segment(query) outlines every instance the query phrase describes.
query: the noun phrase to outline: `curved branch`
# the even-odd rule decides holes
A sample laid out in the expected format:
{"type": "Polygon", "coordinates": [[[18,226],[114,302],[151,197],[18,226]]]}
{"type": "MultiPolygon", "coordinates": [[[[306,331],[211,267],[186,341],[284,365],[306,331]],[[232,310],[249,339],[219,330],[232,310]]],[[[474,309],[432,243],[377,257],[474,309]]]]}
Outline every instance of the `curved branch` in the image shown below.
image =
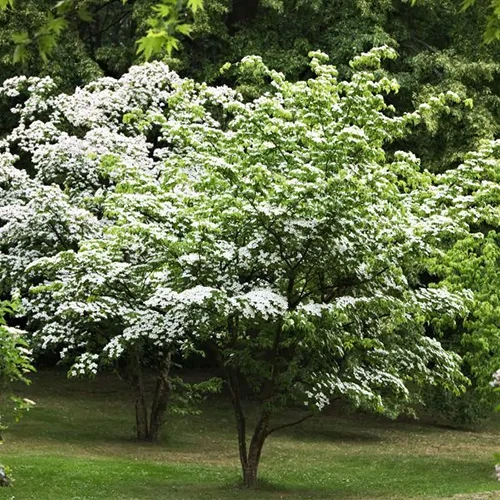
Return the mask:
{"type": "Polygon", "coordinates": [[[268,431],[267,434],[268,435],[282,429],[290,427],[297,425],[314,416],[314,414],[309,414],[295,421],[284,424],[273,428],[268,431]]]}

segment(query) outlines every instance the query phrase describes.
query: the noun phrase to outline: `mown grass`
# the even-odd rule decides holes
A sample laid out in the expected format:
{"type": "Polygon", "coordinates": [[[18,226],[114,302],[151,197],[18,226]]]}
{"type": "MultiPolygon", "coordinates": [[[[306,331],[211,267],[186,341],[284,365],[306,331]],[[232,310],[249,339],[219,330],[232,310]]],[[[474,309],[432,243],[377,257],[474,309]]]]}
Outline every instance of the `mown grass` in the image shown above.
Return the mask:
{"type": "Polygon", "coordinates": [[[66,380],[63,374],[50,372],[38,374],[32,386],[25,391],[26,396],[36,400],[37,407],[6,435],[6,442],[0,450],[0,461],[14,468],[16,481],[14,488],[0,488],[0,499],[68,500],[197,499],[226,500],[249,499],[431,499],[456,497],[461,500],[500,498],[500,487],[493,477],[492,454],[500,449],[496,423],[481,431],[461,431],[410,422],[394,422],[350,416],[325,415],[306,422],[300,427],[288,429],[274,435],[265,446],[261,470],[262,487],[256,492],[238,488],[239,472],[233,419],[229,405],[219,397],[205,402],[202,415],[170,416],[160,445],[140,444],[133,439],[133,418],[130,394],[126,388],[110,378],[75,382],[66,380]]]}

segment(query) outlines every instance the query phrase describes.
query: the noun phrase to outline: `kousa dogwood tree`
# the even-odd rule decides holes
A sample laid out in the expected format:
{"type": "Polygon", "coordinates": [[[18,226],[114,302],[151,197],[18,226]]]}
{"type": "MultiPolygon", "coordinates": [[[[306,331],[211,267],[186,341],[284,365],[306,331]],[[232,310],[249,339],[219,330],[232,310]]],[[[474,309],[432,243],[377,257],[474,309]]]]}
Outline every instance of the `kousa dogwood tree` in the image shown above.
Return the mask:
{"type": "MultiPolygon", "coordinates": [[[[17,175],[24,156],[14,159],[13,143],[31,158],[32,182],[57,195],[57,231],[73,238],[67,249],[57,246],[45,256],[31,255],[19,244],[28,262],[25,272],[10,280],[23,284],[25,310],[40,346],[61,345],[63,357],[76,358],[72,373],[95,372],[100,364],[124,358],[136,377],[138,427],[142,421],[140,363],[147,358],[159,369],[161,384],[173,353],[208,350],[224,371],[235,415],[244,485],[254,487],[264,442],[271,433],[299,421],[283,423],[278,416],[288,406],[299,403],[306,412],[299,422],[338,396],[361,408],[395,416],[419,401],[419,390],[438,384],[458,392],[463,382],[456,355],[446,352],[437,339],[426,334],[429,324],[440,325],[465,312],[464,297],[418,281],[428,259],[437,254],[443,236],[464,229],[430,203],[422,209],[422,193],[433,196],[431,175],[422,171],[415,156],[407,152],[387,153],[386,145],[408,133],[408,127],[442,109],[457,97],[452,94],[437,96],[414,112],[399,116],[383,97],[399,87],[380,70],[381,58],[396,56],[385,46],[353,59],[351,80],[341,81],[323,53],[311,53],[312,79],[293,83],[266,67],[258,57],[247,57],[240,65],[244,73],[265,82],[263,95],[250,101],[227,87],[211,87],[178,77],[161,64],[138,66],[120,80],[104,79],[70,96],[39,97],[35,92],[19,109],[20,125],[4,147],[10,177],[17,175]],[[245,401],[250,395],[258,412],[250,429],[245,401]]],[[[15,230],[33,220],[42,238],[48,238],[51,216],[37,195],[21,197],[26,216],[3,226],[6,249],[20,238],[15,230]]],[[[5,268],[14,269],[13,256],[7,251],[5,268]]],[[[18,82],[8,82],[3,92],[14,92],[18,82]]],[[[152,406],[165,404],[155,396],[152,406]]]]}
{"type": "MultiPolygon", "coordinates": [[[[115,189],[120,176],[106,167],[106,157],[119,157],[123,168],[153,177],[162,163],[153,154],[160,154],[148,139],[148,130],[139,125],[127,125],[127,115],[158,114],[171,95],[173,86],[182,80],[163,65],[150,65],[133,70],[119,81],[104,79],[70,96],[55,94],[52,80],[20,77],[4,83],[1,92],[4,97],[19,100],[13,111],[18,115],[19,124],[1,145],[0,166],[0,292],[5,294],[17,289],[23,296],[33,283],[40,283],[43,278],[32,278],[23,271],[40,257],[54,256],[62,252],[78,252],[85,240],[103,238],[104,232],[113,222],[105,212],[105,200],[115,189]]],[[[96,262],[87,269],[88,279],[80,281],[81,292],[74,295],[71,303],[49,299],[45,303],[41,295],[27,310],[31,330],[36,332],[31,340],[35,349],[60,348],[63,359],[78,361],[69,372],[73,375],[94,374],[99,366],[95,361],[105,346],[132,325],[140,312],[147,288],[136,276],[144,278],[149,271],[142,265],[152,257],[144,255],[139,238],[136,246],[129,238],[126,246],[115,260],[125,261],[130,267],[96,262]],[[98,285],[108,290],[108,303],[82,307],[98,290],[98,285]],[[115,283],[109,277],[114,274],[121,279],[115,283]],[[113,300],[121,305],[114,309],[113,300]]],[[[157,440],[167,407],[171,400],[173,385],[182,386],[183,395],[172,408],[185,411],[185,404],[199,400],[202,392],[217,389],[216,381],[190,385],[170,376],[172,346],[139,340],[128,345],[116,366],[118,373],[136,388],[136,411],[137,435],[139,439],[157,440]],[[143,374],[144,366],[156,376],[156,385],[148,403],[143,374]]],[[[140,204],[142,199],[138,191],[129,198],[140,204]]]]}

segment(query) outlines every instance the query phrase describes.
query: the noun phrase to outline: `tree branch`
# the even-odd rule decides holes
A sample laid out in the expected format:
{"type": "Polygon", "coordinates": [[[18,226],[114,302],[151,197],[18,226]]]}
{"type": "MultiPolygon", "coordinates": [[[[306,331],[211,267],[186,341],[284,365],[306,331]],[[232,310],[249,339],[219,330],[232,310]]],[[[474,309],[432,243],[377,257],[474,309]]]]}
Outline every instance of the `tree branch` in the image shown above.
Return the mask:
{"type": "Polygon", "coordinates": [[[314,414],[309,414],[295,421],[284,424],[273,428],[268,431],[267,434],[268,435],[282,429],[290,427],[297,425],[314,416],[314,414]]]}

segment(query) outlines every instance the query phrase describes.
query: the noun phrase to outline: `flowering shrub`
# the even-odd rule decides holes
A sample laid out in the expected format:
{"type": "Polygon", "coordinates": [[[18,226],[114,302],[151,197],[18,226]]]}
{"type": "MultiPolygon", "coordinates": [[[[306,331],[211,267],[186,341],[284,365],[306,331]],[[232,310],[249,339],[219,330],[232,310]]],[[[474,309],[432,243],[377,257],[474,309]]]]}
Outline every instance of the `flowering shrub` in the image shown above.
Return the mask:
{"type": "MultiPolygon", "coordinates": [[[[102,79],[70,95],[51,96],[50,81],[8,81],[2,89],[6,94],[30,84],[32,95],[16,109],[20,125],[5,142],[0,181],[3,225],[1,235],[3,284],[20,288],[38,347],[58,345],[63,357],[74,359],[72,374],[95,373],[101,364],[123,358],[135,384],[141,388],[140,370],[146,361],[160,373],[153,406],[166,406],[171,356],[209,348],[225,371],[237,422],[240,456],[245,485],[254,486],[263,445],[268,435],[284,426],[273,426],[272,417],[292,401],[312,411],[322,409],[339,396],[356,406],[394,416],[419,400],[419,389],[438,384],[458,392],[464,380],[459,371],[457,356],[444,350],[437,340],[425,334],[428,323],[442,324],[465,312],[464,297],[441,288],[423,286],[417,278],[437,249],[442,235],[466,230],[464,224],[446,216],[434,201],[433,179],[410,152],[387,153],[384,145],[407,134],[411,125],[443,109],[457,97],[451,93],[434,98],[414,112],[398,116],[382,95],[399,90],[397,83],[379,72],[381,58],[396,56],[384,46],[353,59],[351,80],[341,81],[323,53],[311,53],[312,79],[289,83],[282,74],[269,70],[258,57],[244,58],[239,67],[270,84],[269,90],[250,102],[228,87],[211,87],[181,78],[159,63],[132,68],[121,80],[102,79]],[[258,420],[248,444],[241,391],[249,389],[258,403],[258,420]],[[24,152],[16,159],[12,145],[24,152]],[[18,167],[33,171],[31,178],[18,167]]],[[[138,389],[137,406],[138,427],[145,418],[142,392],[138,389]]]]}

